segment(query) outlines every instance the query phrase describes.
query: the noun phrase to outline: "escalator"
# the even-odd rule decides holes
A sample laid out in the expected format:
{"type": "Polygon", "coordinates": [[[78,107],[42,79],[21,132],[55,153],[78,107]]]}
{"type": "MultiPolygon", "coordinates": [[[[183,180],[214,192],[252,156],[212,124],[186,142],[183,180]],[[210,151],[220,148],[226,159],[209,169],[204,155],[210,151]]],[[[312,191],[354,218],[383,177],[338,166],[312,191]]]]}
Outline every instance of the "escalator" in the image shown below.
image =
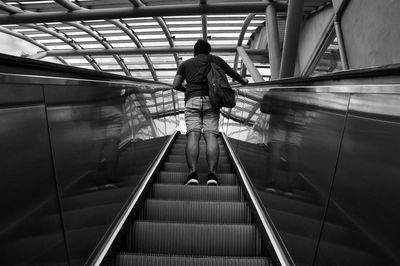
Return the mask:
{"type": "Polygon", "coordinates": [[[218,175],[221,186],[207,186],[205,180],[208,170],[205,154],[205,142],[201,139],[198,169],[200,185],[184,186],[187,173],[185,154],[186,136],[178,136],[159,168],[138,209],[133,216],[125,221],[123,235],[119,237],[120,245],[113,244],[112,258],[103,261],[102,265],[166,265],[236,265],[261,266],[272,265],[272,259],[267,253],[265,239],[255,222],[255,217],[247,201],[244,193],[236,174],[226,148],[220,138],[220,158],[218,170],[218,175]]]}

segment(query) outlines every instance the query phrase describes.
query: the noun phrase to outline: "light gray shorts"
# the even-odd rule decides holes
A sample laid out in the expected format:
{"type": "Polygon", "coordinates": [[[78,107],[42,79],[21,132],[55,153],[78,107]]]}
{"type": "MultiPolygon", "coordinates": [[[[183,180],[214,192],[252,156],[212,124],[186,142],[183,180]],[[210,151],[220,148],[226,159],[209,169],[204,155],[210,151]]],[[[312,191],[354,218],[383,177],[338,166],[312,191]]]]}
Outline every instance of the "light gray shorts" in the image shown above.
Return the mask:
{"type": "Polygon", "coordinates": [[[185,104],[185,122],[186,120],[187,133],[194,131],[198,132],[207,133],[220,134],[218,129],[220,112],[219,109],[214,109],[210,103],[209,96],[199,96],[190,98],[185,104]]]}

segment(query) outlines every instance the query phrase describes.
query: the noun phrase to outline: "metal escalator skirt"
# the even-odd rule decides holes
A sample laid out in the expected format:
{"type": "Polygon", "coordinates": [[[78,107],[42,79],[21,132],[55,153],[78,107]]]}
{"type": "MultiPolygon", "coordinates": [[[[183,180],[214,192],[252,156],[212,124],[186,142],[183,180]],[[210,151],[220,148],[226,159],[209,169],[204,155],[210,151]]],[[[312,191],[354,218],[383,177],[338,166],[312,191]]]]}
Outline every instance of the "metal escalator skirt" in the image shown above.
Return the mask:
{"type": "Polygon", "coordinates": [[[249,197],[252,202],[265,230],[272,245],[279,261],[282,266],[286,266],[295,265],[284,245],[282,245],[282,241],[276,230],[274,226],[267,215],[263,210],[256,196],[248,179],[248,177],[240,162],[235,153],[225,133],[222,133],[222,136],[230,155],[233,162],[237,170],[238,179],[240,178],[244,186],[243,188],[249,197]]]}
{"type": "Polygon", "coordinates": [[[176,137],[180,133],[177,130],[168,140],[155,160],[145,175],[142,182],[140,183],[138,188],[135,192],[123,213],[118,220],[101,248],[99,250],[91,265],[99,266],[109,249],[122,227],[125,222],[130,214],[134,206],[135,206],[151,180],[152,177],[155,173],[159,167],[159,166],[176,137]]]}

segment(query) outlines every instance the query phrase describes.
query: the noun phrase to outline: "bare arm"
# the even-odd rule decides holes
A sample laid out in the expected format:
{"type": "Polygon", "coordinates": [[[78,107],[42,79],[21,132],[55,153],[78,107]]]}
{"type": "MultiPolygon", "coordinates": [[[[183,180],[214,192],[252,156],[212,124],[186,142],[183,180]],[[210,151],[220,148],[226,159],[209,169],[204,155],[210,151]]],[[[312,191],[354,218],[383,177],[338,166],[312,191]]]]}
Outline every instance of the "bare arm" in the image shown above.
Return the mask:
{"type": "Polygon", "coordinates": [[[244,78],[235,71],[224,61],[220,64],[220,66],[228,76],[229,76],[235,80],[243,85],[247,84],[248,82],[248,80],[244,78]]]}
{"type": "Polygon", "coordinates": [[[180,75],[176,75],[173,82],[173,89],[184,92],[186,89],[182,84],[184,80],[184,78],[180,75]]]}

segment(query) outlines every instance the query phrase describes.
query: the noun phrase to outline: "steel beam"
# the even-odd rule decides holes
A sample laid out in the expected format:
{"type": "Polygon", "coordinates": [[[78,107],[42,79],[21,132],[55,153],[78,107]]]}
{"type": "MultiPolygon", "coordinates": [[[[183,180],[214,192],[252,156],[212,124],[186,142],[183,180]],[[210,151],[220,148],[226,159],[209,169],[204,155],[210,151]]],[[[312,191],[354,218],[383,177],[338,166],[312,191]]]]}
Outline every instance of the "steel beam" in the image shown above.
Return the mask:
{"type": "MultiPolygon", "coordinates": [[[[122,30],[126,35],[130,37],[130,38],[135,44],[138,48],[143,48],[143,45],[134,33],[128,26],[129,25],[125,26],[120,21],[112,19],[113,20],[106,20],[109,22],[113,24],[122,30]]],[[[156,72],[152,63],[148,55],[147,54],[143,54],[143,56],[148,66],[154,80],[157,81],[158,79],[156,72]]]]}
{"type": "MultiPolygon", "coordinates": [[[[160,27],[163,31],[169,43],[170,47],[174,47],[175,45],[169,29],[167,25],[162,17],[153,17],[154,20],[158,23],[160,27]]],[[[143,7],[146,5],[140,0],[130,0],[133,5],[137,8],[139,7],[143,7]]],[[[174,57],[177,67],[179,64],[179,56],[177,53],[173,53],[174,57]]]]}
{"type": "Polygon", "coordinates": [[[0,1],[0,10],[2,10],[7,12],[11,14],[16,14],[21,12],[21,9],[18,8],[7,4],[2,1],[0,1]]]}
{"type": "MultiPolygon", "coordinates": [[[[106,21],[111,23],[123,31],[135,44],[139,48],[143,47],[141,43],[134,33],[130,31],[129,27],[124,25],[119,20],[111,19],[106,21]]],[[[67,0],[54,0],[59,4],[67,9],[72,12],[80,10],[88,10],[80,6],[67,0]]],[[[143,56],[148,66],[154,80],[156,81],[158,80],[156,72],[152,63],[148,55],[144,54],[143,56]]],[[[114,54],[113,57],[117,61],[121,68],[127,76],[132,76],[128,68],[121,58],[114,54]]],[[[92,33],[85,31],[86,32],[97,40],[101,44],[107,49],[112,48],[108,44],[99,39],[95,37],[96,35],[94,32],[92,33]]],[[[132,3],[136,6],[134,2],[132,3]]]]}
{"type": "Polygon", "coordinates": [[[271,71],[271,80],[279,79],[280,68],[281,62],[281,54],[279,34],[277,20],[276,11],[274,5],[269,5],[266,9],[266,24],[268,49],[270,69],[271,71]]]}
{"type": "MultiPolygon", "coordinates": [[[[44,26],[31,24],[27,24],[26,27],[29,27],[48,34],[53,36],[61,40],[65,43],[69,45],[74,49],[76,50],[81,49],[80,47],[73,42],[69,41],[66,37],[62,35],[57,32],[51,30],[44,26]]],[[[16,15],[17,14],[30,14],[34,12],[25,11],[17,7],[14,7],[6,4],[2,1],[0,1],[0,8],[4,10],[13,14],[12,16],[16,15]]],[[[84,57],[93,68],[98,71],[102,71],[101,70],[96,61],[92,58],[86,55],[84,57]]]]}
{"type": "MultiPolygon", "coordinates": [[[[241,2],[227,3],[209,3],[201,5],[197,4],[177,5],[146,6],[140,7],[107,8],[97,9],[83,9],[65,12],[63,11],[43,12],[21,13],[10,15],[0,15],[0,25],[9,24],[36,23],[75,21],[88,20],[111,19],[133,18],[140,17],[175,16],[200,15],[213,14],[232,14],[259,13],[265,12],[266,7],[271,3],[265,2],[241,2]]],[[[278,12],[281,11],[286,11],[286,4],[275,3],[275,6],[278,12]]]]}
{"type": "Polygon", "coordinates": [[[73,3],[68,0],[53,0],[57,3],[67,9],[71,11],[74,10],[78,10],[83,8],[79,6],[74,3],[73,3]]]}
{"type": "MultiPolygon", "coordinates": [[[[103,40],[103,36],[100,36],[91,29],[89,29],[81,24],[80,24],[76,22],[67,22],[66,24],[74,27],[86,33],[93,38],[104,47],[109,50],[111,47],[108,43],[103,40]]],[[[70,11],[78,10],[85,9],[80,6],[67,0],[53,0],[57,3],[70,11]]],[[[130,77],[132,76],[128,68],[121,58],[117,55],[112,55],[125,74],[125,75],[130,77]]],[[[35,57],[36,56],[31,57],[34,59],[35,57]]]]}
{"type": "MultiPolygon", "coordinates": [[[[103,37],[104,36],[100,36],[94,32],[90,29],[87,28],[81,24],[80,24],[76,22],[68,22],[65,24],[75,27],[80,30],[87,33],[88,35],[92,37],[97,41],[104,47],[107,49],[111,49],[112,47],[106,42],[102,39],[103,37]]],[[[128,68],[121,58],[118,55],[114,54],[113,57],[121,68],[124,71],[125,75],[130,77],[132,76],[128,68]]]]}
{"type": "MultiPolygon", "coordinates": [[[[124,54],[136,55],[145,54],[160,54],[183,53],[193,53],[193,46],[189,47],[180,47],[150,48],[123,48],[101,49],[92,49],[70,50],[57,50],[47,51],[47,56],[74,56],[91,55],[96,56],[101,55],[124,54]]],[[[220,47],[213,47],[211,52],[221,53],[225,52],[232,53],[237,51],[237,46],[222,46],[220,47]]],[[[264,49],[244,49],[249,54],[264,54],[268,52],[264,49]]]]}
{"type": "MultiPolygon", "coordinates": [[[[202,32],[203,40],[207,41],[208,37],[207,20],[207,16],[203,14],[201,17],[202,27],[202,32]]],[[[204,5],[203,6],[207,4],[207,0],[200,0],[200,5],[204,5]]]]}
{"type": "Polygon", "coordinates": [[[207,41],[208,37],[207,21],[207,17],[206,15],[202,15],[201,17],[202,25],[202,32],[203,40],[207,41]]]}
{"type": "Polygon", "coordinates": [[[304,0],[289,0],[286,25],[285,30],[285,36],[284,40],[282,58],[280,72],[280,78],[293,77],[294,73],[297,56],[297,51],[298,47],[300,30],[303,14],[304,4],[304,0]]]}
{"type": "Polygon", "coordinates": [[[344,40],[342,31],[341,22],[342,16],[350,0],[344,0],[339,7],[338,11],[336,12],[334,24],[335,29],[339,47],[339,51],[344,71],[349,69],[348,57],[347,56],[344,40]]]}
{"type": "MultiPolygon", "coordinates": [[[[47,47],[41,44],[29,37],[18,32],[10,30],[1,26],[0,27],[0,32],[10,35],[28,42],[44,50],[44,52],[42,51],[36,54],[39,55],[43,55],[43,56],[39,58],[43,58],[47,56],[46,50],[47,52],[48,48],[47,47]]],[[[59,61],[66,65],[70,65],[61,57],[56,57],[59,61]]]]}
{"type": "MultiPolygon", "coordinates": [[[[240,34],[238,39],[237,46],[242,46],[243,41],[244,37],[245,34],[249,25],[252,20],[256,15],[255,13],[250,13],[252,14],[248,14],[248,15],[243,23],[240,34]]],[[[234,70],[237,71],[238,61],[239,57],[238,53],[235,54],[234,65],[234,70]]]]}
{"type": "Polygon", "coordinates": [[[241,45],[238,48],[237,46],[237,51],[238,53],[242,59],[242,61],[246,67],[254,81],[257,82],[263,82],[264,80],[262,76],[257,69],[248,55],[241,45]]]}

